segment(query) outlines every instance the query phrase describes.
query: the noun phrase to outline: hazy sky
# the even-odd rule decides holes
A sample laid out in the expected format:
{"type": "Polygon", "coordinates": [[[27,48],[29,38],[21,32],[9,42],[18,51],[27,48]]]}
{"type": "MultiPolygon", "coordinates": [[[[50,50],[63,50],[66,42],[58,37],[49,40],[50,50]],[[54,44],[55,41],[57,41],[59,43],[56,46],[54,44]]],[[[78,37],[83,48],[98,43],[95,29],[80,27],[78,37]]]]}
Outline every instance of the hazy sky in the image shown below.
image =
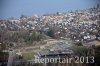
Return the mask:
{"type": "Polygon", "coordinates": [[[23,14],[29,16],[31,16],[35,14],[42,14],[51,13],[62,12],[66,12],[71,10],[84,9],[92,7],[99,3],[100,5],[100,0],[0,0],[0,18],[2,19],[11,18],[9,17],[14,17],[18,18],[19,16],[23,14]]]}

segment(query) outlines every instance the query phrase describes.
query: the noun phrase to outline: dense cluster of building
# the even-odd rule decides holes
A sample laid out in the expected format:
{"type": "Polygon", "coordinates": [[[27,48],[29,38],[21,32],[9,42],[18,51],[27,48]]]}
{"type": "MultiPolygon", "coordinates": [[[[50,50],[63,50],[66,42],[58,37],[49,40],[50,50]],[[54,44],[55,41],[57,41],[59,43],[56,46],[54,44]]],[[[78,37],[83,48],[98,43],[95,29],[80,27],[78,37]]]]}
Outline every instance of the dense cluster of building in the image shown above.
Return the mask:
{"type": "Polygon", "coordinates": [[[13,19],[4,20],[0,20],[0,30],[4,30],[6,31],[11,30],[9,31],[24,30],[38,30],[43,32],[44,33],[45,33],[51,29],[54,31],[56,39],[57,38],[71,38],[73,40],[77,41],[92,40],[96,39],[98,37],[100,39],[99,29],[100,27],[100,8],[98,7],[94,7],[96,8],[92,8],[83,10],[77,10],[73,12],[71,11],[72,12],[61,13],[57,12],[56,14],[48,14],[40,16],[36,15],[32,16],[33,17],[29,17],[22,15],[19,19],[11,18],[13,19]]]}

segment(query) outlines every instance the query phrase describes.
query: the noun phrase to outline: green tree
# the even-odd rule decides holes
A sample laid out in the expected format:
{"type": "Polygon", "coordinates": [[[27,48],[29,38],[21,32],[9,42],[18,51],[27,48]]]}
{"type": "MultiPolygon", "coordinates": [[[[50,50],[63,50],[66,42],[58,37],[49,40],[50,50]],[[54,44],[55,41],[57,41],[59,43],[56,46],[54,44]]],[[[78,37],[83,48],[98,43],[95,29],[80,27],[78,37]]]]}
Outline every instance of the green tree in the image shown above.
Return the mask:
{"type": "Polygon", "coordinates": [[[100,46],[97,46],[95,49],[95,62],[96,66],[100,66],[100,46]]]}
{"type": "Polygon", "coordinates": [[[50,29],[47,33],[47,35],[53,38],[55,37],[55,33],[53,29],[50,29]]]}
{"type": "Polygon", "coordinates": [[[87,56],[88,52],[88,49],[84,46],[75,46],[71,49],[74,51],[75,55],[82,56],[87,56]]]}

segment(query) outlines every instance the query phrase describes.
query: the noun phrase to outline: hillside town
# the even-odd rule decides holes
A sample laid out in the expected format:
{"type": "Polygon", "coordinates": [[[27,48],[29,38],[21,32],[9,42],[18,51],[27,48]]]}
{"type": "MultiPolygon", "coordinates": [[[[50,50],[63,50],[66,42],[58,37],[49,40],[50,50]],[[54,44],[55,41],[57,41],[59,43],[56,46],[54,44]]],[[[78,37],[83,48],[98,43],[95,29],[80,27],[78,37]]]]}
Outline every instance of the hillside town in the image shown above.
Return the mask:
{"type": "Polygon", "coordinates": [[[0,20],[0,30],[9,31],[13,31],[28,30],[32,30],[41,31],[42,33],[46,33],[50,30],[53,30],[54,31],[54,35],[56,35],[52,37],[57,38],[69,38],[75,41],[93,40],[97,38],[98,39],[100,39],[99,35],[100,15],[100,10],[98,5],[97,8],[93,8],[82,10],[77,10],[73,12],[71,11],[72,12],[61,13],[57,12],[56,14],[48,14],[40,16],[36,15],[35,15],[31,17],[25,16],[23,15],[19,18],[21,19],[11,18],[13,19],[4,20],[0,20]]]}

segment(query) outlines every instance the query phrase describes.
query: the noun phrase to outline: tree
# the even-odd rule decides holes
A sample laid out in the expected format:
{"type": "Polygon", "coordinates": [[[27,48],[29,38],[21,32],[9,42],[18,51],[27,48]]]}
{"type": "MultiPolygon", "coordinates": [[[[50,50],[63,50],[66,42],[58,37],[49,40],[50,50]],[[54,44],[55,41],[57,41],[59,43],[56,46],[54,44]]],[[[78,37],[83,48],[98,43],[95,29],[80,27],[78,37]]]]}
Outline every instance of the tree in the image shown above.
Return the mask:
{"type": "Polygon", "coordinates": [[[47,33],[47,35],[53,38],[55,37],[55,33],[53,29],[50,29],[47,33]]]}
{"type": "Polygon", "coordinates": [[[87,56],[88,52],[88,49],[84,46],[75,46],[71,49],[74,51],[75,55],[82,56],[87,56]]]}
{"type": "Polygon", "coordinates": [[[23,15],[22,16],[21,14],[20,19],[25,18],[27,18],[27,16],[23,15]]]}
{"type": "Polygon", "coordinates": [[[100,66],[100,46],[99,46],[95,48],[95,62],[96,66],[100,66]]]}
{"type": "Polygon", "coordinates": [[[78,46],[83,46],[82,42],[76,42],[75,45],[78,46]]]}
{"type": "Polygon", "coordinates": [[[100,8],[100,5],[98,4],[97,3],[97,8],[100,8]]]}

